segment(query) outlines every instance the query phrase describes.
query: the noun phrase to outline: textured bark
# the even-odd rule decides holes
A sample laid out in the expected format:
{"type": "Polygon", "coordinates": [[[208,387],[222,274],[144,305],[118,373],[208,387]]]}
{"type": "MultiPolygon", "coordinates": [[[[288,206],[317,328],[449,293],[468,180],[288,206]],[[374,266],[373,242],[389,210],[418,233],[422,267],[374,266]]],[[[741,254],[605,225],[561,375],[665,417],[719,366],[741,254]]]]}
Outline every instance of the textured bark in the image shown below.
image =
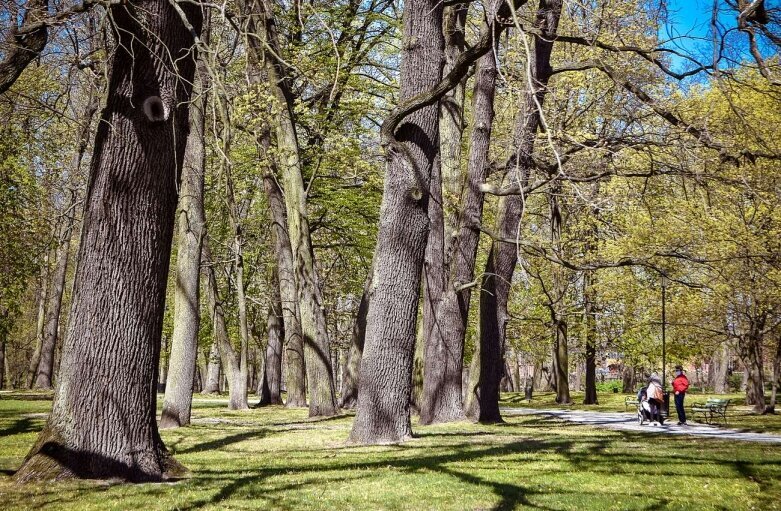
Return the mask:
{"type": "MultiPolygon", "coordinates": [[[[439,143],[438,126],[438,110],[437,104],[420,109],[405,118],[395,133],[393,142],[387,149],[387,167],[372,281],[373,292],[369,306],[365,347],[361,364],[357,411],[350,439],[359,443],[386,443],[403,441],[411,437],[410,406],[412,371],[421,275],[428,228],[428,193],[432,169],[438,164],[439,143]]],[[[400,102],[435,86],[441,80],[443,61],[442,3],[435,0],[410,0],[404,4],[400,102]]]]}
{"type": "Polygon", "coordinates": [[[48,41],[48,33],[47,26],[41,22],[48,16],[48,0],[29,0],[25,6],[25,10],[20,27],[10,31],[1,46],[3,57],[0,61],[0,95],[9,89],[28,65],[41,54],[48,41]]]}
{"type": "MultiPolygon", "coordinates": [[[[501,375],[501,354],[504,348],[506,324],[508,320],[507,304],[510,286],[517,261],[517,248],[515,244],[496,241],[491,248],[484,272],[480,305],[480,355],[488,358],[484,363],[479,360],[473,362],[473,369],[480,368],[477,375],[472,375],[472,382],[479,376],[482,388],[480,399],[471,399],[467,411],[469,416],[481,421],[492,422],[501,420],[498,408],[498,388],[501,375]]],[[[550,57],[561,11],[561,0],[540,0],[534,26],[542,36],[535,35],[530,64],[533,88],[525,94],[521,111],[517,118],[513,136],[514,153],[505,166],[504,186],[520,184],[522,188],[527,183],[534,164],[532,159],[536,135],[540,122],[538,104],[542,106],[547,90],[546,85],[551,74],[550,57]]],[[[498,207],[496,232],[500,239],[515,239],[524,208],[524,197],[515,195],[500,198],[498,207]]],[[[470,383],[473,388],[477,388],[477,383],[470,383]]]]}
{"type": "Polygon", "coordinates": [[[5,389],[6,375],[6,335],[4,331],[0,328],[0,390],[5,389]]]}
{"type": "MultiPolygon", "coordinates": [[[[170,4],[156,1],[141,1],[110,7],[117,43],[112,63],[107,102],[96,135],[68,330],[63,348],[58,387],[47,423],[15,477],[19,481],[70,478],[116,478],[136,481],[159,480],[183,473],[183,468],[170,457],[160,439],[155,418],[156,384],[167,277],[177,196],[177,182],[188,132],[188,106],[194,72],[193,35],[170,4]]],[[[188,3],[180,5],[197,35],[201,25],[201,11],[188,3]]]]}
{"type": "MultiPolygon", "coordinates": [[[[467,185],[462,193],[462,207],[458,223],[459,232],[453,243],[450,279],[438,313],[438,321],[446,330],[443,337],[457,339],[463,351],[471,297],[471,283],[475,276],[475,263],[480,234],[479,227],[482,220],[484,202],[480,187],[486,178],[489,165],[489,152],[494,116],[494,103],[497,71],[495,52],[490,52],[478,60],[473,97],[474,125],[470,138],[470,150],[467,173],[467,185]]],[[[488,367],[484,367],[480,353],[489,351],[489,347],[478,345],[469,374],[470,378],[464,411],[467,416],[474,420],[487,420],[487,416],[481,418],[481,403],[486,402],[492,390],[485,386],[488,367]]]]}
{"type": "Polygon", "coordinates": [[[367,313],[368,311],[370,298],[372,269],[367,277],[353,327],[350,347],[347,356],[347,360],[342,373],[342,385],[339,406],[346,409],[354,409],[357,403],[359,384],[360,365],[365,342],[367,313]]]}
{"type": "Polygon", "coordinates": [[[209,308],[212,313],[212,320],[215,338],[215,343],[218,349],[222,367],[225,373],[228,385],[229,399],[229,410],[241,410],[248,409],[247,393],[248,385],[246,374],[242,372],[241,361],[241,355],[235,350],[230,341],[226,325],[223,307],[219,297],[218,284],[208,240],[204,239],[203,248],[203,258],[206,265],[207,283],[207,293],[209,308]]]}
{"type": "MultiPolygon", "coordinates": [[[[306,383],[303,346],[297,303],[297,294],[293,266],[293,257],[288,234],[284,200],[281,189],[273,175],[267,173],[264,177],[264,187],[268,200],[274,238],[275,252],[277,260],[278,275],[283,321],[285,353],[286,383],[287,396],[286,407],[306,407],[306,383]]],[[[264,137],[267,147],[268,139],[264,137]]]]}
{"type": "Polygon", "coordinates": [[[622,373],[622,392],[630,394],[635,392],[636,382],[636,369],[632,366],[625,366],[622,373]]]}
{"type": "Polygon", "coordinates": [[[281,394],[282,346],[282,340],[284,336],[284,330],[281,301],[276,277],[274,281],[273,304],[269,306],[267,317],[267,327],[268,339],[262,377],[260,384],[260,405],[272,405],[282,404],[281,394]]]}
{"type": "Polygon", "coordinates": [[[584,303],[585,339],[585,387],[584,404],[598,404],[596,388],[596,327],[594,297],[594,282],[595,276],[591,273],[587,273],[584,277],[584,303]]]}
{"type": "Polygon", "coordinates": [[[292,98],[288,88],[287,67],[276,57],[281,55],[271,0],[252,0],[247,3],[252,15],[249,19],[249,30],[260,35],[260,39],[250,38],[250,47],[255,62],[265,62],[265,72],[269,89],[276,101],[278,109],[274,118],[274,127],[278,156],[277,161],[283,184],[288,230],[293,256],[301,332],[303,341],[310,416],[334,416],[338,411],[330,353],[330,344],[312,248],[307,209],[307,193],[303,177],[303,167],[294,119],[292,98]]]}
{"type": "MultiPolygon", "coordinates": [[[[552,291],[553,295],[548,297],[553,302],[548,304],[554,331],[554,341],[553,364],[556,386],[556,402],[560,404],[571,404],[569,377],[568,326],[565,314],[567,282],[566,269],[561,266],[554,266],[553,271],[553,280],[552,291]]],[[[562,184],[557,181],[552,187],[548,197],[550,208],[551,245],[557,254],[562,252],[561,236],[564,220],[559,198],[562,193],[562,184]]]]}
{"type": "Polygon", "coordinates": [[[207,366],[204,384],[202,391],[203,394],[215,394],[220,392],[220,358],[218,345],[216,339],[211,345],[207,358],[206,368],[207,366]]]}
{"type": "Polygon", "coordinates": [[[205,153],[204,146],[206,102],[203,83],[207,72],[201,58],[198,64],[193,95],[196,99],[190,107],[190,128],[183,167],[178,213],[178,237],[176,277],[176,285],[174,299],[174,325],[171,343],[171,352],[160,424],[160,428],[174,428],[190,424],[193,388],[198,350],[198,337],[200,325],[200,264],[203,241],[205,233],[204,190],[205,153]]]}

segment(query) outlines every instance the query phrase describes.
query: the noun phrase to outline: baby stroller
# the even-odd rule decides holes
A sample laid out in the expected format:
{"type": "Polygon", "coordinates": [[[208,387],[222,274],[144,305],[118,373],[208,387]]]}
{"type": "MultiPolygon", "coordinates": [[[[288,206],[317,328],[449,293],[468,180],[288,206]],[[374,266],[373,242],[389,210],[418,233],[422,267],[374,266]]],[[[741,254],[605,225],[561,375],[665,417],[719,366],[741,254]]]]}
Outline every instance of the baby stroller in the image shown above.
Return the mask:
{"type": "Polygon", "coordinates": [[[647,399],[646,387],[642,387],[638,393],[637,398],[638,402],[637,407],[637,420],[639,425],[643,425],[647,422],[649,423],[653,421],[650,404],[647,399]]]}

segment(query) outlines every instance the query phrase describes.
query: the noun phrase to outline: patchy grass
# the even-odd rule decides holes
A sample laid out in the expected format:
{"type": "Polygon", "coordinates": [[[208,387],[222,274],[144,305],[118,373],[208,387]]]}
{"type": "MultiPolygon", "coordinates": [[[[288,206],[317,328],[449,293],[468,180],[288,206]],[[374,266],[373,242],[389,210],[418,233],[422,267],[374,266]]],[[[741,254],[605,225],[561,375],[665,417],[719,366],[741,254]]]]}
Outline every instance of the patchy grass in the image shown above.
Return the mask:
{"type": "Polygon", "coordinates": [[[0,399],[0,498],[3,509],[259,509],[413,509],[417,510],[482,509],[506,510],[515,508],[620,510],[631,509],[781,509],[781,449],[765,445],[683,437],[648,436],[603,430],[535,417],[512,417],[503,425],[488,426],[465,423],[414,428],[418,437],[402,446],[354,447],[345,443],[353,418],[349,416],[318,420],[307,419],[305,411],[274,407],[230,413],[219,400],[196,400],[193,427],[162,432],[166,444],[191,471],[190,478],[171,484],[112,484],[96,482],[72,482],[19,486],[12,482],[9,475],[18,467],[42,426],[49,402],[0,399]]]}
{"type": "MultiPolygon", "coordinates": [[[[745,394],[729,394],[725,395],[694,393],[687,393],[685,401],[688,422],[694,422],[690,409],[692,404],[696,402],[704,402],[709,398],[723,398],[732,400],[727,413],[727,427],[738,430],[781,434],[781,413],[762,415],[754,413],[750,407],[745,405],[745,394]]],[[[532,402],[525,401],[523,393],[502,393],[501,407],[523,407],[545,409],[572,409],[617,412],[626,410],[625,403],[625,398],[634,396],[618,393],[599,393],[597,405],[583,405],[583,392],[572,392],[573,405],[560,405],[555,402],[555,392],[534,392],[532,402]]],[[[673,419],[677,420],[674,404],[671,399],[670,408],[670,414],[673,419]]],[[[724,426],[724,423],[714,423],[714,425],[724,426]]],[[[632,411],[634,407],[630,406],[628,410],[632,411]]],[[[703,420],[700,415],[698,419],[703,420]]]]}

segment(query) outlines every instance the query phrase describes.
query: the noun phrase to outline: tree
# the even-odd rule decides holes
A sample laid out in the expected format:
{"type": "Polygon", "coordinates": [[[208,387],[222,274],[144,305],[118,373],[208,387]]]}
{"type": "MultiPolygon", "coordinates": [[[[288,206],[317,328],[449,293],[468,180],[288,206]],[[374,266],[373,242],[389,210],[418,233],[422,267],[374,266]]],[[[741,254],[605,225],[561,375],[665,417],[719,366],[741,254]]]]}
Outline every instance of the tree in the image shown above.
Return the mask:
{"type": "Polygon", "coordinates": [[[135,481],[160,480],[182,473],[183,467],[170,456],[159,436],[155,415],[155,386],[178,182],[188,133],[188,107],[195,68],[193,38],[200,32],[202,16],[199,8],[188,3],[177,6],[149,0],[110,7],[116,48],[111,67],[107,101],[95,139],[72,305],[59,376],[60,380],[49,419],[15,477],[19,481],[76,477],[113,478],[135,481]]]}
{"type": "MultiPolygon", "coordinates": [[[[438,106],[434,104],[421,108],[407,116],[391,136],[387,150],[387,166],[372,280],[373,293],[369,302],[364,350],[361,361],[357,409],[350,440],[359,443],[387,443],[404,441],[412,435],[409,412],[418,297],[428,226],[427,212],[432,168],[438,164],[438,106]]],[[[427,0],[411,0],[404,5],[402,57],[399,99],[403,101],[428,90],[440,82],[444,60],[444,43],[442,27],[442,2],[427,0]]]]}

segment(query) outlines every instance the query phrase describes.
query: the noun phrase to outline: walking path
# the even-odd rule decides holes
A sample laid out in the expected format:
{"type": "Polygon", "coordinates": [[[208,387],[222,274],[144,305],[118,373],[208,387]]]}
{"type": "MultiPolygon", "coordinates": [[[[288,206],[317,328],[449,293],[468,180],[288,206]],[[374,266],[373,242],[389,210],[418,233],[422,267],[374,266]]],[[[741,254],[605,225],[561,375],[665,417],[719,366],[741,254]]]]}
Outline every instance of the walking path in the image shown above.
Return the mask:
{"type": "Polygon", "coordinates": [[[506,416],[537,415],[561,419],[571,422],[622,431],[640,432],[675,435],[687,435],[728,440],[770,443],[781,445],[781,435],[762,433],[743,432],[732,429],[701,424],[691,424],[687,426],[679,426],[672,423],[667,423],[662,426],[654,426],[649,424],[639,425],[635,413],[582,411],[576,410],[541,409],[525,408],[502,408],[501,413],[506,416]]]}

